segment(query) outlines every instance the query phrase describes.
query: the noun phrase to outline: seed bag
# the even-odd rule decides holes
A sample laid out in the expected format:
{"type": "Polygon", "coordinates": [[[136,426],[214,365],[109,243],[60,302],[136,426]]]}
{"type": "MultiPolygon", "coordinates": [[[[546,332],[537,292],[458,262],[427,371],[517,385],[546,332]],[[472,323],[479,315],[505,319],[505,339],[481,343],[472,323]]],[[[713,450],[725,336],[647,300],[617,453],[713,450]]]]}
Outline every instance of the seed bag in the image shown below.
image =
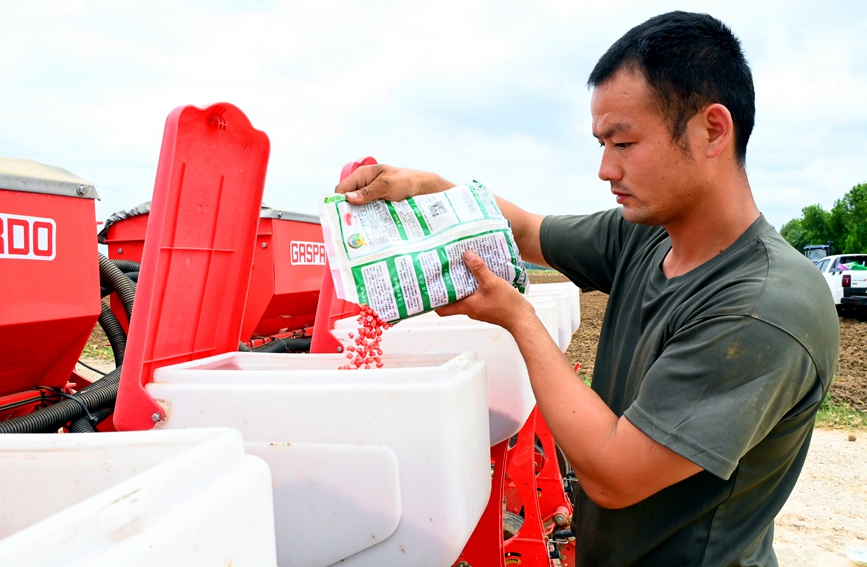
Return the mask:
{"type": "Polygon", "coordinates": [[[438,308],[467,296],[477,290],[477,282],[462,260],[464,252],[471,248],[484,260],[493,273],[507,281],[523,293],[528,284],[526,272],[508,222],[503,216],[492,194],[480,183],[474,181],[437,194],[423,195],[393,202],[377,200],[361,206],[351,205],[343,195],[325,195],[320,202],[320,215],[327,254],[337,296],[347,301],[371,306],[386,321],[393,322],[438,308]]]}

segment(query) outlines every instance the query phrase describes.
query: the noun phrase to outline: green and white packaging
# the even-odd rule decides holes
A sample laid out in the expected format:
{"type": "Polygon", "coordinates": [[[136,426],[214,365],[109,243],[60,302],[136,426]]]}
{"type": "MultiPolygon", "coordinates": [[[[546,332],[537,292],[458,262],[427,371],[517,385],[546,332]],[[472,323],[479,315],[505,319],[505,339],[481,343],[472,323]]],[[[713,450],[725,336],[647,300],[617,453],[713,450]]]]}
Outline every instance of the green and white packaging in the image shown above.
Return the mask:
{"type": "Polygon", "coordinates": [[[474,181],[439,193],[390,202],[379,200],[360,206],[349,204],[343,195],[324,195],[319,205],[325,243],[336,294],[342,300],[369,305],[386,321],[393,322],[438,308],[467,296],[477,290],[477,282],[462,260],[464,252],[470,248],[479,255],[493,272],[524,293],[528,284],[527,275],[507,219],[503,217],[494,197],[482,184],[474,181]]]}

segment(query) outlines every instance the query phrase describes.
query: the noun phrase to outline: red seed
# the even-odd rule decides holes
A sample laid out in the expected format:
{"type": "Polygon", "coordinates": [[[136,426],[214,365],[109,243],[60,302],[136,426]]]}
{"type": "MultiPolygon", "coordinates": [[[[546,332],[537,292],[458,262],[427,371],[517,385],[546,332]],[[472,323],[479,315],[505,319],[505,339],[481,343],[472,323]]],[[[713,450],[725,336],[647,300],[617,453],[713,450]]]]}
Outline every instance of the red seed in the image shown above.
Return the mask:
{"type": "Polygon", "coordinates": [[[363,366],[369,369],[375,362],[377,369],[383,366],[380,358],[383,352],[380,346],[384,330],[393,326],[378,315],[372,307],[362,304],[359,308],[359,314],[357,318],[358,328],[353,332],[347,334],[354,344],[346,345],[347,357],[351,364],[344,365],[339,369],[359,369],[363,366]]]}

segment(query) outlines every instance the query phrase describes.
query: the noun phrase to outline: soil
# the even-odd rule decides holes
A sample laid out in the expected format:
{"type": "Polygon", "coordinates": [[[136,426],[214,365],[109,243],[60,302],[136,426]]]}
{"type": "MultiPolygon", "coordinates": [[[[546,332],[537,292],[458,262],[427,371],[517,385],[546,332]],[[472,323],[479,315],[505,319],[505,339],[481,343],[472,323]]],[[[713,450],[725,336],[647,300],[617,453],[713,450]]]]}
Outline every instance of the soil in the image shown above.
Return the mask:
{"type": "Polygon", "coordinates": [[[859,410],[867,412],[867,321],[858,318],[840,317],[841,337],[841,347],[836,379],[831,388],[831,397],[837,401],[845,402],[859,410]]]}
{"type": "MultiPolygon", "coordinates": [[[[108,373],[116,367],[113,361],[105,358],[82,357],[81,360],[91,368],[87,368],[81,364],[76,364],[75,370],[81,375],[92,381],[98,380],[104,373],[108,373]],[[94,372],[93,368],[97,369],[100,373],[94,372]]],[[[110,346],[108,339],[101,326],[98,323],[94,328],[88,341],[88,345],[96,349],[103,349],[110,346]]]]}

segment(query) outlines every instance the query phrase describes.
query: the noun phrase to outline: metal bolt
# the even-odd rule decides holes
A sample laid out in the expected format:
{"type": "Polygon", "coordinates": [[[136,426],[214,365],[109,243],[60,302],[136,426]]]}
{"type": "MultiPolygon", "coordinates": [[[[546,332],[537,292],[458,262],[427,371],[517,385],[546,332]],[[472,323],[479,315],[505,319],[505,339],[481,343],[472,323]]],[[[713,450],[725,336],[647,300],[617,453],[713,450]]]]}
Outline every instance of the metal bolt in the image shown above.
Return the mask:
{"type": "Polygon", "coordinates": [[[565,515],[561,513],[559,513],[554,515],[553,519],[556,525],[563,525],[567,523],[567,519],[565,515]]]}
{"type": "Polygon", "coordinates": [[[340,353],[342,353],[344,349],[343,348],[342,346],[338,346],[337,348],[337,352],[340,353]]]}
{"type": "Polygon", "coordinates": [[[461,561],[456,564],[456,567],[471,567],[471,566],[468,562],[464,561],[461,561]]]}
{"type": "Polygon", "coordinates": [[[262,242],[261,247],[263,248],[267,248],[267,242],[262,242]]]}
{"type": "Polygon", "coordinates": [[[159,413],[155,413],[150,417],[152,417],[152,421],[155,423],[157,423],[162,420],[159,413]]]}
{"type": "Polygon", "coordinates": [[[76,190],[77,195],[81,196],[85,196],[86,195],[88,190],[86,185],[82,184],[78,184],[80,185],[77,185],[76,190]]]}
{"type": "Polygon", "coordinates": [[[278,211],[277,214],[277,218],[280,219],[281,219],[283,215],[282,211],[278,211]]]}
{"type": "Polygon", "coordinates": [[[117,251],[118,254],[122,254],[123,253],[123,249],[122,248],[118,248],[117,251]]]}

